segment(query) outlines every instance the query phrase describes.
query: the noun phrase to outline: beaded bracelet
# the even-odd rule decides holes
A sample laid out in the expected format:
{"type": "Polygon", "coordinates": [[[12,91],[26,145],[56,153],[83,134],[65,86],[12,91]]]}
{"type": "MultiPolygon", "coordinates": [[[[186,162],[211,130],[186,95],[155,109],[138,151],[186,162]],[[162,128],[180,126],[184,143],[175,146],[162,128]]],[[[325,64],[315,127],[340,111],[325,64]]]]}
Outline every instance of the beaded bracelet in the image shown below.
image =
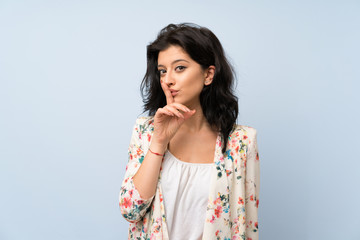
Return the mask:
{"type": "Polygon", "coordinates": [[[163,155],[158,153],[154,152],[149,148],[149,151],[154,154],[160,156],[164,156],[164,153],[163,155]]]}

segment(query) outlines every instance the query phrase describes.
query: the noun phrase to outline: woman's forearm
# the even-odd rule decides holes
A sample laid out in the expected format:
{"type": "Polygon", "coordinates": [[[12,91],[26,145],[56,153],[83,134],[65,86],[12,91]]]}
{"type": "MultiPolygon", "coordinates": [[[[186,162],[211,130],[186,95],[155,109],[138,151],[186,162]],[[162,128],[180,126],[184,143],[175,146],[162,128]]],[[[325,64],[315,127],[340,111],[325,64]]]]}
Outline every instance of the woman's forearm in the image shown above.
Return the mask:
{"type": "MultiPolygon", "coordinates": [[[[143,161],[136,174],[134,175],[133,180],[135,187],[139,193],[142,198],[147,199],[151,198],[155,193],[161,166],[163,157],[155,154],[148,151],[143,161]]],[[[151,151],[156,152],[154,153],[164,154],[165,150],[166,150],[167,144],[163,143],[158,143],[155,141],[153,141],[150,146],[151,151]]]]}

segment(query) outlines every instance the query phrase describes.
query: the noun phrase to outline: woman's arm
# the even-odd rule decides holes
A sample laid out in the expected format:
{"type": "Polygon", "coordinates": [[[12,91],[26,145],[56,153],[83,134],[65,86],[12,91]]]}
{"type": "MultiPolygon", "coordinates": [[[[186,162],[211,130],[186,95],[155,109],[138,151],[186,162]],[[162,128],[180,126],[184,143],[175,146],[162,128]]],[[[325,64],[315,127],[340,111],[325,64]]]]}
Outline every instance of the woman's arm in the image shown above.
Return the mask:
{"type": "Polygon", "coordinates": [[[178,103],[167,104],[164,108],[158,109],[154,117],[154,132],[152,136],[150,148],[151,151],[148,151],[138,171],[133,178],[134,183],[141,196],[144,198],[151,198],[155,193],[163,157],[156,154],[155,153],[162,155],[164,154],[170,140],[175,134],[184,121],[193,115],[196,111],[192,111],[183,105],[178,103]],[[180,110],[181,110],[185,113],[181,114],[180,110]]]}
{"type": "Polygon", "coordinates": [[[250,136],[247,153],[246,168],[245,196],[246,198],[245,206],[246,216],[246,235],[247,239],[257,240],[259,239],[258,226],[258,210],[259,198],[260,170],[258,149],[257,142],[257,133],[255,128],[251,128],[252,132],[249,132],[249,138],[250,136]]]}
{"type": "MultiPolygon", "coordinates": [[[[134,183],[141,196],[146,199],[152,198],[155,193],[161,166],[162,160],[162,156],[159,156],[148,151],[139,169],[133,178],[134,183]]],[[[150,148],[153,152],[163,154],[165,152],[167,145],[159,143],[154,139],[151,143],[150,148]]]]}
{"type": "MultiPolygon", "coordinates": [[[[122,214],[127,221],[134,222],[140,221],[150,206],[154,196],[155,192],[161,165],[162,157],[148,152],[145,157],[143,146],[143,142],[147,137],[145,134],[143,135],[140,129],[144,122],[144,119],[138,118],[133,129],[132,135],[128,151],[128,155],[129,159],[126,168],[125,178],[124,178],[119,195],[119,204],[122,214]]],[[[150,149],[155,152],[163,153],[166,148],[166,144],[165,147],[155,141],[152,141],[150,149]]]]}

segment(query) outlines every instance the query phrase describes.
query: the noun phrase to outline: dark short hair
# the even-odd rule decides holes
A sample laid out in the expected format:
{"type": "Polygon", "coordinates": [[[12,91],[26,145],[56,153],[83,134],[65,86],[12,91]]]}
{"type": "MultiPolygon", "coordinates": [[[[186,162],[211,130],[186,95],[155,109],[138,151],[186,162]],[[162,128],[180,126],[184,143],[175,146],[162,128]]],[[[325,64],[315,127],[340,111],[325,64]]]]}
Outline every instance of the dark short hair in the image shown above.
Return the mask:
{"type": "Polygon", "coordinates": [[[159,52],[168,48],[169,46],[174,45],[182,47],[190,57],[205,69],[212,65],[215,66],[215,72],[212,83],[204,87],[200,95],[200,103],[204,114],[207,120],[213,129],[221,132],[224,142],[222,151],[224,154],[227,144],[229,135],[232,131],[238,115],[238,100],[233,91],[235,75],[233,69],[226,57],[222,46],[217,37],[207,28],[190,23],[182,23],[180,24],[170,24],[161,30],[155,40],[147,46],[147,68],[146,73],[141,83],[140,89],[144,104],[143,108],[145,113],[147,110],[150,116],[155,115],[157,109],[166,106],[166,98],[161,87],[158,69],[158,56],[159,52]]]}

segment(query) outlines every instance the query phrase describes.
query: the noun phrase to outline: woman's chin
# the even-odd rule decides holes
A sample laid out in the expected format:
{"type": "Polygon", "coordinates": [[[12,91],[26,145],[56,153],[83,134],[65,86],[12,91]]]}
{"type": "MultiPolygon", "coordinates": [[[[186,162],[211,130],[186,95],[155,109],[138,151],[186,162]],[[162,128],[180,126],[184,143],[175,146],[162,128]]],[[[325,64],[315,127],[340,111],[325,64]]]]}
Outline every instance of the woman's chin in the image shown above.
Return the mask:
{"type": "Polygon", "coordinates": [[[185,105],[185,102],[182,100],[180,100],[182,99],[175,96],[174,98],[173,98],[175,103],[179,103],[185,105]]]}

